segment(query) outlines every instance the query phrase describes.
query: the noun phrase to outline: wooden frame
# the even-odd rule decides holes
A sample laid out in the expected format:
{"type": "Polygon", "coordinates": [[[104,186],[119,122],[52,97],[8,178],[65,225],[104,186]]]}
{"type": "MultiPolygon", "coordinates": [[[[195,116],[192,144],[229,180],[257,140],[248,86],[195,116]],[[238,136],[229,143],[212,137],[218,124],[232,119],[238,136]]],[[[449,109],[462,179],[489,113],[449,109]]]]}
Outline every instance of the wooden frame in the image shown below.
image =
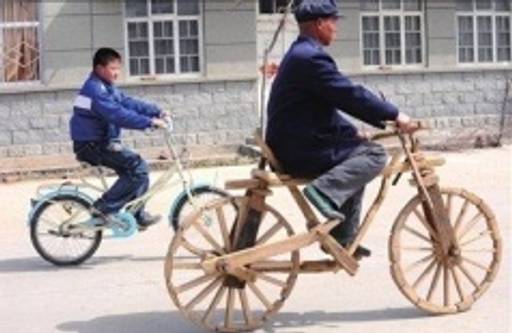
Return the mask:
{"type": "Polygon", "coordinates": [[[398,136],[404,151],[393,154],[387,167],[383,170],[380,190],[368,210],[353,242],[345,249],[328,233],[341,222],[333,219],[321,224],[299,189],[300,185],[306,184],[310,180],[296,179],[283,173],[283,168],[257,132],[255,140],[260,147],[262,156],[258,169],[252,170],[250,179],[226,182],[226,188],[247,190],[245,196],[213,202],[201,208],[187,218],[171,243],[165,266],[165,273],[168,290],[174,302],[187,317],[204,327],[221,332],[237,332],[257,328],[279,309],[290,292],[298,274],[345,271],[351,275],[356,275],[359,265],[353,254],[368,231],[389,190],[392,177],[411,171],[413,178],[411,184],[418,189],[418,194],[402,210],[394,223],[389,245],[392,277],[403,294],[417,307],[431,313],[453,313],[467,310],[488,288],[495,277],[501,260],[502,245],[494,215],[481,199],[463,189],[445,189],[440,187],[433,168],[445,164],[442,158],[425,156],[420,151],[414,136],[394,131],[378,134],[378,138],[398,136]],[[198,302],[214,291],[218,279],[223,282],[201,320],[193,316],[191,306],[183,303],[180,286],[175,285],[175,271],[189,270],[201,272],[202,276],[189,283],[200,285],[215,279],[191,301],[198,302]],[[283,187],[288,189],[306,221],[307,232],[294,235],[290,225],[277,211],[265,204],[265,197],[272,194],[271,187],[283,187]],[[299,261],[299,249],[318,243],[332,259],[312,261],[299,261]],[[217,212],[222,238],[218,243],[201,224],[204,216],[210,216],[213,211],[217,212]],[[228,292],[224,322],[212,323],[212,309],[219,305],[227,287],[228,292]],[[257,281],[265,281],[282,289],[274,304],[257,285],[257,281]],[[224,214],[220,212],[236,201],[239,208],[230,233],[224,214]],[[198,232],[212,250],[192,248],[188,239],[193,232],[198,232]],[[242,318],[236,324],[232,294],[236,291],[243,294],[240,299],[242,318]],[[183,247],[197,259],[193,262],[179,263],[179,257],[175,254],[183,247]],[[251,313],[249,292],[264,306],[262,314],[251,313]],[[268,216],[274,216],[277,222],[260,236],[260,227],[268,216]],[[273,240],[273,236],[284,228],[288,231],[285,238],[273,240]],[[407,243],[408,236],[427,244],[423,246],[407,243]],[[410,254],[422,252],[429,255],[408,261],[410,254]],[[275,260],[271,258],[291,253],[291,260],[275,260]],[[480,260],[470,257],[470,253],[482,253],[485,259],[480,260]],[[271,274],[287,274],[286,280],[276,278],[271,274]],[[418,277],[409,273],[423,267],[418,277]],[[424,281],[431,279],[424,292],[424,281]],[[479,243],[478,248],[470,248],[475,243],[479,243]],[[276,172],[266,170],[267,165],[276,172]],[[474,215],[468,220],[466,216],[474,215]]]}

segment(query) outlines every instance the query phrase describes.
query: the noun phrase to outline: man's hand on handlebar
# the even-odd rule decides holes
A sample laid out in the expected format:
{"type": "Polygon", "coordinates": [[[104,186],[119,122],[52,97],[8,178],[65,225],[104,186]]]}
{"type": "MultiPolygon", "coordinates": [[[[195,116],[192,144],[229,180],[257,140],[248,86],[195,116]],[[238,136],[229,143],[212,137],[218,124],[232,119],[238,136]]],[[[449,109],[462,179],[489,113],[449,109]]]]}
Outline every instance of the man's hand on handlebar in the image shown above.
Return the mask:
{"type": "Polygon", "coordinates": [[[418,122],[414,121],[412,121],[410,117],[406,114],[400,112],[396,120],[396,125],[399,130],[405,133],[411,133],[418,129],[418,122]]]}

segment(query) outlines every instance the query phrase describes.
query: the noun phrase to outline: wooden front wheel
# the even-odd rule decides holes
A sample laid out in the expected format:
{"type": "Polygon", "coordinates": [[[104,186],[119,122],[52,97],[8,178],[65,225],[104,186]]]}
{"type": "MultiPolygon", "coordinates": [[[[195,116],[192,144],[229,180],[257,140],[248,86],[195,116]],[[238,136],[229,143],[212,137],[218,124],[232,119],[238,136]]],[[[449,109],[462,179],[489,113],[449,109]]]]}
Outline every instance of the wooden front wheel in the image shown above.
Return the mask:
{"type": "Polygon", "coordinates": [[[434,314],[454,313],[468,310],[472,305],[488,288],[496,276],[501,258],[502,244],[494,214],[482,200],[473,194],[461,189],[442,189],[441,193],[451,225],[454,230],[456,243],[448,256],[443,254],[437,242],[438,237],[426,222],[420,197],[416,196],[402,209],[393,226],[389,244],[392,277],[400,290],[409,300],[419,308],[434,314]]]}
{"type": "MultiPolygon", "coordinates": [[[[232,252],[232,231],[236,225],[237,212],[243,212],[247,201],[247,197],[219,199],[209,202],[202,208],[186,217],[171,242],[165,263],[165,276],[167,288],[172,301],[189,320],[209,330],[224,332],[236,332],[253,330],[262,326],[265,320],[277,313],[291,292],[296,280],[300,263],[299,251],[294,251],[287,254],[265,259],[265,262],[290,262],[290,272],[262,272],[248,265],[244,267],[256,274],[255,282],[241,281],[220,271],[207,275],[200,264],[206,259],[227,254],[232,252]]],[[[292,226],[276,211],[265,204],[256,245],[271,243],[289,238],[294,234],[292,226]]]]}

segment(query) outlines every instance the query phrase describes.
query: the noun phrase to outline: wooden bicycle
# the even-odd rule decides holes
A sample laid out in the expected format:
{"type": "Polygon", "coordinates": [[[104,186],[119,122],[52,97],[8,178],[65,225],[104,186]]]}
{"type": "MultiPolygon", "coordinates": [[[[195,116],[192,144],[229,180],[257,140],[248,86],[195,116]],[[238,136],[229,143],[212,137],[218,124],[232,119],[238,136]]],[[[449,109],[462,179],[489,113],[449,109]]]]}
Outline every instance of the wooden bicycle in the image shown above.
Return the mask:
{"type": "Polygon", "coordinates": [[[226,182],[227,189],[246,189],[245,196],[214,200],[188,216],[171,241],[165,264],[165,277],[168,291],[173,302],[188,319],[207,329],[222,332],[235,332],[253,330],[259,327],[280,309],[293,289],[298,274],[345,271],[352,276],[358,272],[359,263],[353,256],[354,251],[364,238],[385,198],[394,177],[396,182],[402,173],[412,172],[411,184],[419,191],[401,210],[394,222],[389,240],[389,252],[391,275],[403,295],[419,308],[433,314],[445,314],[466,311],[487,290],[497,274],[502,251],[502,244],[494,214],[482,199],[464,189],[440,187],[434,168],[444,164],[444,159],[427,156],[421,152],[414,134],[404,134],[397,130],[375,134],[373,140],[394,136],[399,138],[402,150],[394,153],[383,172],[380,190],[367,212],[354,241],[346,248],[341,247],[328,232],[341,221],[331,220],[321,224],[298,187],[310,181],[305,179],[296,179],[282,173],[281,165],[260,137],[256,136],[262,155],[258,168],[252,171],[250,179],[226,182]],[[266,197],[272,194],[271,187],[284,187],[288,189],[306,219],[308,232],[296,235],[284,216],[265,202],[266,197]],[[330,254],[330,259],[311,261],[300,261],[299,249],[319,242],[330,254]],[[203,223],[207,216],[209,224],[203,223]]]}

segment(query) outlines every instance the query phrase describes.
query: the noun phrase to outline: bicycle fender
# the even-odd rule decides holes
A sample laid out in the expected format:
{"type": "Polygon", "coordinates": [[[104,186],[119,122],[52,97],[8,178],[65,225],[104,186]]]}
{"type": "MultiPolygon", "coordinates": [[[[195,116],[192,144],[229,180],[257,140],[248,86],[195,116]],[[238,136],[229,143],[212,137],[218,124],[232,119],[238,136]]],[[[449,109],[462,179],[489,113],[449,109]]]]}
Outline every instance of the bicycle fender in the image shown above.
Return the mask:
{"type": "MultiPolygon", "coordinates": [[[[187,192],[184,188],[175,198],[175,199],[172,204],[168,215],[168,222],[170,227],[172,227],[172,217],[174,213],[177,208],[178,202],[179,202],[184,199],[183,198],[187,196],[187,192]]],[[[190,192],[192,193],[196,190],[201,188],[205,188],[206,189],[211,188],[211,185],[206,183],[200,183],[194,185],[190,187],[190,192]]]]}
{"type": "Polygon", "coordinates": [[[36,211],[45,203],[53,199],[58,196],[63,195],[76,196],[89,202],[92,204],[95,201],[92,197],[85,193],[76,190],[76,188],[72,189],[66,189],[65,187],[58,190],[52,191],[37,199],[32,199],[32,209],[29,211],[27,224],[30,224],[34,213],[36,211]]]}

